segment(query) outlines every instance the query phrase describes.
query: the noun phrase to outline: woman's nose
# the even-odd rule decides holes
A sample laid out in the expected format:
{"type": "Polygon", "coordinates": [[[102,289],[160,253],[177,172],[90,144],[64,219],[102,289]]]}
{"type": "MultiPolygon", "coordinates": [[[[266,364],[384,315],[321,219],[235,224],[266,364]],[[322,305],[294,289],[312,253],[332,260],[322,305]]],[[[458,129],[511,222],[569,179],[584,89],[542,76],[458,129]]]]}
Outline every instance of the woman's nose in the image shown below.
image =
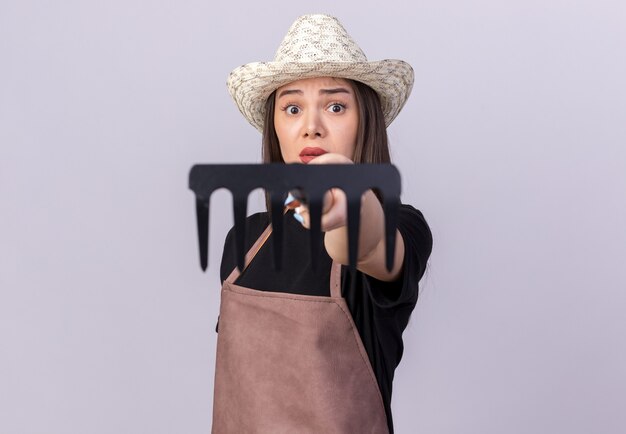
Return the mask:
{"type": "Polygon", "coordinates": [[[306,121],[304,131],[304,137],[312,138],[317,137],[322,137],[324,133],[324,129],[323,122],[319,114],[315,111],[310,111],[306,117],[306,121]]]}

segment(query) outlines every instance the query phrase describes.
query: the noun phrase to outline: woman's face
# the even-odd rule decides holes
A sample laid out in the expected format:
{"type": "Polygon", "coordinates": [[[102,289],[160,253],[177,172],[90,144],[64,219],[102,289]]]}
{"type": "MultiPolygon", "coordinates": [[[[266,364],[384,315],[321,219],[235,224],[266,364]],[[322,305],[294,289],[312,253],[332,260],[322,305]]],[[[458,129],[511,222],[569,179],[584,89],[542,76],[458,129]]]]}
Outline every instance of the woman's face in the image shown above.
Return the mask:
{"type": "Polygon", "coordinates": [[[274,117],[275,130],[279,141],[283,160],[287,163],[307,163],[314,158],[325,153],[338,153],[352,160],[356,145],[356,141],[359,118],[357,104],[353,88],[347,80],[329,77],[316,77],[292,82],[276,90],[276,99],[274,117]]]}

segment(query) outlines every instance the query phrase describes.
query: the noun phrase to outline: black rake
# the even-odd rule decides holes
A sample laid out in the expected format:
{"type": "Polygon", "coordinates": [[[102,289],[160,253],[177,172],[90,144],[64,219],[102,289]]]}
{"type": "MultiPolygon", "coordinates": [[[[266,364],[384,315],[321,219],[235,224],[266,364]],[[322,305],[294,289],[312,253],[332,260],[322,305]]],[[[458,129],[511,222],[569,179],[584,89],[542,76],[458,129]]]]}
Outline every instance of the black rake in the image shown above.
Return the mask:
{"type": "Polygon", "coordinates": [[[197,223],[201,269],[206,272],[208,261],[209,219],[210,197],[215,190],[226,188],[232,193],[234,217],[235,245],[238,269],[243,270],[245,262],[245,225],[248,196],[254,189],[261,188],[269,194],[271,206],[270,212],[273,237],[273,259],[275,269],[280,270],[282,262],[283,216],[285,198],[288,192],[296,190],[301,193],[310,213],[310,243],[312,267],[315,271],[318,262],[316,255],[322,245],[321,221],[323,198],[326,191],[332,188],[340,188],[346,194],[348,222],[348,254],[350,271],[355,272],[357,259],[361,201],[362,194],[371,188],[381,195],[385,221],[386,268],[391,272],[395,247],[395,233],[400,202],[401,184],[400,175],[396,167],[390,164],[337,164],[315,165],[271,163],[267,164],[200,164],[192,166],[189,176],[189,188],[195,193],[197,223]]]}

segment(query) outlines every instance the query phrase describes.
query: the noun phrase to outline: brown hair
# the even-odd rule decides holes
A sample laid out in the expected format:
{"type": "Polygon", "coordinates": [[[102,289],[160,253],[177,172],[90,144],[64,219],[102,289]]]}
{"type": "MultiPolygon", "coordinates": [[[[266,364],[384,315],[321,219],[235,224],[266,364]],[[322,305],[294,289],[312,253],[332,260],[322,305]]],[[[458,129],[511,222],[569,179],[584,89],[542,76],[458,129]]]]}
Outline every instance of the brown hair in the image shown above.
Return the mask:
{"type": "MultiPolygon", "coordinates": [[[[388,145],[388,137],[381,103],[378,94],[370,87],[360,82],[347,79],[354,92],[359,112],[359,121],[357,129],[357,142],[352,160],[356,163],[390,163],[391,161],[388,145]]],[[[265,111],[262,141],[262,158],[264,163],[284,163],[274,123],[275,99],[275,90],[268,98],[265,105],[265,111]]],[[[270,211],[269,195],[266,193],[266,200],[267,210],[270,211]]],[[[376,195],[379,195],[375,190],[376,195]]]]}

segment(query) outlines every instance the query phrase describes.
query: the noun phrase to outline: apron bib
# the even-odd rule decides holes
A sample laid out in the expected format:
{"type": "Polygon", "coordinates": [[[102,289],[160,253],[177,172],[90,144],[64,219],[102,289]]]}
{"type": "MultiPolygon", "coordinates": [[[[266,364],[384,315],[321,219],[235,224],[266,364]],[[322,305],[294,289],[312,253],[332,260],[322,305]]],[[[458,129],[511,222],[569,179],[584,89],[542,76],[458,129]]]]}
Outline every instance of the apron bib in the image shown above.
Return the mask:
{"type": "MultiPolygon", "coordinates": [[[[233,284],[240,273],[236,267],[222,285],[216,360],[212,434],[236,434],[259,433],[275,434],[312,433],[356,433],[389,434],[382,397],[368,357],[345,300],[341,296],[340,277],[341,265],[333,261],[330,282],[330,297],[304,295],[256,290],[233,284]]],[[[246,268],[270,234],[272,226],[268,226],[246,255],[246,268]]]]}

